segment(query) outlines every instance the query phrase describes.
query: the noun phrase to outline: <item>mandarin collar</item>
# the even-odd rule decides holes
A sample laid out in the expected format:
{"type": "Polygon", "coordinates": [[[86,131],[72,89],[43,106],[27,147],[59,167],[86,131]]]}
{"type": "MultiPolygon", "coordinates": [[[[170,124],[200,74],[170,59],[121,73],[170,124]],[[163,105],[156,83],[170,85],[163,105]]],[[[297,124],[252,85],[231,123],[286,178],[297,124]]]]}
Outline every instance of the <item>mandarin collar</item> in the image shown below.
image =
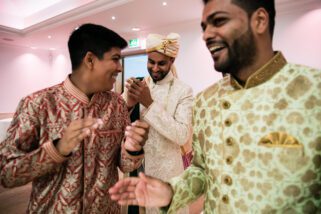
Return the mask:
{"type": "Polygon", "coordinates": [[[244,86],[238,83],[238,81],[230,75],[230,82],[232,86],[236,89],[246,89],[254,87],[259,85],[265,82],[270,79],[273,75],[280,71],[286,64],[287,62],[282,53],[280,52],[276,52],[274,56],[264,65],[252,74],[246,81],[244,86]]]}
{"type": "Polygon", "coordinates": [[[90,101],[86,94],[84,93],[72,83],[69,76],[68,76],[63,83],[63,85],[68,92],[80,101],[86,104],[88,104],[90,101]]]}

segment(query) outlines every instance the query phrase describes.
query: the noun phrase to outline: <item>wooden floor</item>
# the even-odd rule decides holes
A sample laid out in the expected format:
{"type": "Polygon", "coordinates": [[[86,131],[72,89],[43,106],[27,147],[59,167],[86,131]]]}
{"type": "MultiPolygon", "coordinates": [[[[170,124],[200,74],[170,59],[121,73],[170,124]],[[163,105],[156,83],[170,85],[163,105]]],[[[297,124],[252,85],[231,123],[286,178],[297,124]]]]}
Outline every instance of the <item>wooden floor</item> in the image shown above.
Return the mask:
{"type": "Polygon", "coordinates": [[[0,121],[1,119],[12,118],[14,113],[0,113],[0,121]]]}
{"type": "Polygon", "coordinates": [[[26,209],[28,204],[31,190],[31,183],[24,186],[14,188],[10,189],[1,187],[0,185],[0,213],[11,214],[21,214],[26,213],[26,209]]]}

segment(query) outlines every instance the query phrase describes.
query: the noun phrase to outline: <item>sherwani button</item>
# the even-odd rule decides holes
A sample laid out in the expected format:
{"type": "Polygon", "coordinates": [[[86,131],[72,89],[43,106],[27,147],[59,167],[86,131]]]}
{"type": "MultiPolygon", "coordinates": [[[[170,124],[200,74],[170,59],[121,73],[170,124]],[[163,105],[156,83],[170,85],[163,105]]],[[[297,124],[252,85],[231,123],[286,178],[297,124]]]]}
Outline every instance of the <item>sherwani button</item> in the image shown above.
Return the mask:
{"type": "Polygon", "coordinates": [[[229,146],[232,146],[234,143],[234,141],[232,137],[228,137],[226,140],[226,144],[229,146]]]}
{"type": "Polygon", "coordinates": [[[232,120],[226,119],[224,122],[226,126],[229,126],[227,127],[231,126],[232,122],[230,121],[232,120]]]}
{"type": "Polygon", "coordinates": [[[229,109],[231,105],[228,101],[225,101],[222,103],[222,107],[225,109],[229,109]]]}
{"type": "Polygon", "coordinates": [[[234,159],[230,156],[226,158],[226,163],[230,165],[231,163],[232,165],[233,160],[234,159]]]}
{"type": "Polygon", "coordinates": [[[231,184],[232,186],[232,178],[230,176],[226,176],[224,179],[224,182],[225,184],[230,186],[231,184]]]}
{"type": "Polygon", "coordinates": [[[229,197],[227,195],[223,195],[222,197],[222,201],[227,204],[229,203],[229,197]]]}

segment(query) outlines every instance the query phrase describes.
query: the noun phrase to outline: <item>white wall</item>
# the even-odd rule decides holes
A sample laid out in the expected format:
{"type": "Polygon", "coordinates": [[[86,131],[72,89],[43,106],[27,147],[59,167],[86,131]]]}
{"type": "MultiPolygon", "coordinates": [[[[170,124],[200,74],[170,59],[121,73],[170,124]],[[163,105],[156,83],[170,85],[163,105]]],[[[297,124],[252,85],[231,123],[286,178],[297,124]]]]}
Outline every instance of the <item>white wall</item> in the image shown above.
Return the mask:
{"type": "Polygon", "coordinates": [[[274,49],[281,50],[286,57],[289,62],[307,65],[313,67],[321,69],[321,5],[320,7],[310,11],[306,12],[303,11],[294,13],[281,15],[277,18],[277,22],[275,31],[274,44],[274,49]]]}
{"type": "MultiPolygon", "coordinates": [[[[70,73],[70,65],[68,53],[57,51],[47,51],[33,50],[26,48],[19,48],[12,46],[6,46],[0,45],[0,97],[1,103],[0,108],[0,112],[14,112],[19,100],[24,96],[32,92],[52,85],[63,81],[68,73],[70,73]]],[[[281,50],[289,62],[308,65],[317,68],[321,69],[321,8],[306,12],[297,12],[289,14],[282,14],[277,16],[275,33],[274,38],[274,50],[281,50]]],[[[179,54],[175,63],[177,68],[179,78],[193,87],[195,95],[196,94],[221,78],[221,74],[215,71],[213,65],[213,61],[202,40],[202,35],[199,20],[151,30],[149,32],[165,34],[172,32],[178,32],[181,36],[181,48],[179,54]]],[[[131,37],[124,36],[128,39],[131,37]]]]}
{"type": "Polygon", "coordinates": [[[1,66],[0,73],[0,97],[1,103],[0,108],[0,112],[14,112],[19,101],[23,97],[33,92],[57,83],[63,81],[67,74],[70,73],[69,59],[64,55],[59,55],[52,51],[38,50],[33,50],[29,48],[24,48],[0,44],[0,62],[1,66]]]}

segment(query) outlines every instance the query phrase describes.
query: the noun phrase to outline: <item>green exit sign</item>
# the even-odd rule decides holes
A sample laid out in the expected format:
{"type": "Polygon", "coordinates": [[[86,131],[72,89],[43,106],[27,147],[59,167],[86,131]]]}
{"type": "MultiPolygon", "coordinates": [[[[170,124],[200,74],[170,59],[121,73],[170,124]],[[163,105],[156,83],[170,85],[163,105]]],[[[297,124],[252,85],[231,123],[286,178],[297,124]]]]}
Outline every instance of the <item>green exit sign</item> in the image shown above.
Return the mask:
{"type": "Polygon", "coordinates": [[[129,48],[134,48],[139,47],[139,40],[140,39],[137,38],[129,40],[129,48]]]}

